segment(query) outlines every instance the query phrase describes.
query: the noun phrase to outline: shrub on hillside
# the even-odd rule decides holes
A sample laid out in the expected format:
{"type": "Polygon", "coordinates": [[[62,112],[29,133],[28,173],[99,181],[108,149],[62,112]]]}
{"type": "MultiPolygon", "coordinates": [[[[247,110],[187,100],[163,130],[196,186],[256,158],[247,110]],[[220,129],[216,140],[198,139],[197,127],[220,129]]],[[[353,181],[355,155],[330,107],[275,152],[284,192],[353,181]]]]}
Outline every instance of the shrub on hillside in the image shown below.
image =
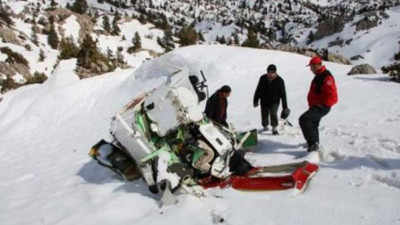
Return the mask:
{"type": "Polygon", "coordinates": [[[2,93],[4,93],[11,90],[18,88],[21,85],[17,83],[10,77],[5,78],[7,79],[0,79],[1,94],[2,93]]]}
{"type": "Polygon", "coordinates": [[[53,49],[57,49],[59,44],[58,34],[57,33],[55,30],[55,28],[53,24],[52,24],[49,31],[48,36],[48,43],[53,49]]]}
{"type": "Polygon", "coordinates": [[[400,50],[399,52],[395,54],[394,58],[396,59],[394,60],[400,61],[400,50]]]}
{"type": "Polygon", "coordinates": [[[2,20],[9,26],[14,24],[12,19],[11,18],[10,14],[2,5],[1,3],[0,5],[0,19],[2,20]]]}
{"type": "MultiPolygon", "coordinates": [[[[95,73],[99,74],[102,73],[112,71],[115,69],[115,65],[112,64],[109,59],[100,52],[97,48],[97,42],[94,41],[90,35],[86,35],[82,43],[79,51],[77,57],[77,66],[82,68],[86,70],[86,72],[95,73]]],[[[78,70],[80,70],[79,67],[78,70]]]]}
{"type": "Polygon", "coordinates": [[[85,14],[87,11],[89,7],[87,1],[85,0],[75,0],[75,1],[72,6],[66,7],[69,9],[74,12],[81,14],[85,14]]]}
{"type": "Polygon", "coordinates": [[[260,43],[257,36],[257,33],[256,33],[251,30],[250,29],[247,35],[247,39],[243,42],[242,46],[245,47],[258,48],[260,47],[260,43]]]}
{"type": "Polygon", "coordinates": [[[77,58],[79,51],[79,49],[75,44],[72,38],[70,37],[66,38],[68,39],[63,39],[60,44],[60,53],[58,57],[60,60],[64,59],[77,58]]]}
{"type": "Polygon", "coordinates": [[[389,73],[389,77],[394,81],[396,82],[400,82],[400,62],[397,62],[393,64],[388,66],[385,66],[381,68],[384,73],[389,73]]]}
{"type": "Polygon", "coordinates": [[[196,43],[198,39],[198,35],[197,33],[191,26],[183,25],[182,29],[179,31],[178,36],[180,40],[179,42],[181,45],[182,46],[186,46],[196,44],[196,43]]]}
{"type": "Polygon", "coordinates": [[[29,66],[29,62],[20,54],[16,52],[13,52],[10,48],[6,47],[2,47],[0,50],[2,53],[7,55],[8,56],[5,62],[10,63],[19,63],[23,64],[27,66],[29,66]]]}
{"type": "Polygon", "coordinates": [[[140,48],[141,50],[141,39],[139,34],[137,33],[139,32],[135,32],[135,36],[132,38],[132,42],[133,46],[129,47],[127,51],[127,52],[131,54],[138,51],[140,48]]]}
{"type": "Polygon", "coordinates": [[[33,76],[27,78],[25,84],[25,85],[38,83],[42,83],[47,80],[47,76],[43,73],[35,72],[33,76]]]}

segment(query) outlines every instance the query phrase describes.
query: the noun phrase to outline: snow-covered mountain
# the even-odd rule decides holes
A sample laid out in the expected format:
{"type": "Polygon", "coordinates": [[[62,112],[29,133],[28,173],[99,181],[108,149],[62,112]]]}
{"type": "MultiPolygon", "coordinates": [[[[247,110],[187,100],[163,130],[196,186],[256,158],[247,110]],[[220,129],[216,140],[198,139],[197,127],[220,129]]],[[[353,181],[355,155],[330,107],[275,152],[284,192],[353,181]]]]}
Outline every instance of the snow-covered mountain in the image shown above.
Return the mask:
{"type": "MultiPolygon", "coordinates": [[[[400,27],[398,19],[400,15],[399,0],[352,1],[308,0],[281,0],[277,1],[257,0],[226,1],[214,0],[191,1],[181,0],[168,1],[162,0],[143,1],[139,0],[72,0],[48,1],[32,0],[26,1],[2,0],[0,6],[1,11],[0,24],[0,59],[0,78],[3,88],[3,93],[7,89],[13,89],[21,84],[41,81],[50,75],[58,63],[58,58],[63,55],[63,46],[60,42],[57,47],[52,46],[50,39],[51,33],[56,33],[58,42],[69,40],[80,48],[87,33],[97,42],[97,48],[113,65],[103,61],[88,65],[90,73],[99,74],[112,70],[116,67],[137,67],[146,61],[182,45],[182,35],[190,35],[196,44],[225,43],[229,45],[241,45],[245,43],[251,30],[255,33],[261,48],[296,51],[289,47],[282,47],[282,44],[319,51],[325,48],[328,52],[346,56],[354,64],[368,63],[378,69],[395,61],[393,56],[399,51],[400,27]],[[193,33],[181,34],[186,25],[193,26],[198,37],[193,37],[193,33]],[[133,47],[136,31],[141,41],[141,47],[135,50],[129,50],[133,47]],[[78,12],[71,12],[76,2],[85,2],[84,7],[78,7],[78,12]],[[118,26],[119,32],[114,31],[114,25],[118,26]],[[117,11],[120,18],[115,20],[117,11]]],[[[87,71],[78,69],[83,73],[82,77],[92,76],[87,71]]]]}
{"type": "Polygon", "coordinates": [[[221,216],[226,220],[221,224],[328,224],[363,224],[368,225],[383,224],[394,225],[400,222],[398,211],[400,199],[400,135],[400,103],[398,98],[400,91],[397,83],[390,82],[383,74],[346,76],[351,66],[325,62],[326,66],[334,75],[338,86],[339,102],[321,122],[322,159],[319,172],[311,181],[306,192],[299,196],[293,196],[290,191],[274,192],[244,192],[231,189],[210,189],[202,199],[187,195],[179,195],[179,204],[169,207],[159,207],[159,196],[150,193],[143,181],[125,182],[91,160],[87,154],[91,146],[102,138],[110,140],[108,129],[111,118],[122,106],[138,94],[156,87],[165,80],[167,73],[187,64],[196,75],[201,69],[206,75],[211,93],[224,84],[231,85],[233,92],[229,99],[228,120],[234,124],[237,130],[248,130],[261,126],[259,108],[253,108],[252,99],[259,77],[270,63],[277,64],[278,72],[285,80],[288,96],[288,103],[292,113],[289,119],[294,124],[293,128],[283,126],[280,136],[265,134],[259,135],[259,145],[247,153],[246,157],[253,165],[270,165],[293,161],[306,150],[301,145],[304,141],[297,123],[298,116],[307,109],[306,96],[313,75],[306,66],[310,58],[301,55],[276,51],[211,45],[199,45],[179,49],[143,64],[140,68],[120,69],[104,75],[81,80],[74,72],[75,59],[61,61],[50,78],[41,85],[28,85],[5,94],[0,106],[0,220],[3,225],[49,224],[217,224],[216,216],[221,216]]]}

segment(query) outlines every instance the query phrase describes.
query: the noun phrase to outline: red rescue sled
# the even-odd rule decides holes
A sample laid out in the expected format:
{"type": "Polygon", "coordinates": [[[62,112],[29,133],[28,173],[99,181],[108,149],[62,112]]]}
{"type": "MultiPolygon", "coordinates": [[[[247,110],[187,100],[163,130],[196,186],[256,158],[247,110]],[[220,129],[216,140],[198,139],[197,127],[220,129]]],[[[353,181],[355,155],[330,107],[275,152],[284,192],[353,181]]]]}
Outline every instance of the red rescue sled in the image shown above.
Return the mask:
{"type": "Polygon", "coordinates": [[[219,187],[224,188],[231,185],[234,189],[245,190],[281,190],[294,188],[302,192],[304,191],[308,182],[317,171],[319,167],[318,166],[307,161],[302,162],[264,167],[256,167],[243,176],[233,175],[223,180],[216,180],[209,177],[200,180],[199,183],[205,188],[219,187]],[[281,175],[273,175],[278,173],[281,175]]]}

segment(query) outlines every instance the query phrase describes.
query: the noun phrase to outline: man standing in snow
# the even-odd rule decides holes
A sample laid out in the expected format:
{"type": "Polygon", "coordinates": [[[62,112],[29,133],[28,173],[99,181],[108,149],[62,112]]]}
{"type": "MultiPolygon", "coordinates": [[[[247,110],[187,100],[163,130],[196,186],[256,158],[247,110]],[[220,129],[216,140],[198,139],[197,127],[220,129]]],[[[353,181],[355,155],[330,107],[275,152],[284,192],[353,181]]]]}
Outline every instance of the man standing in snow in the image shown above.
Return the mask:
{"type": "Polygon", "coordinates": [[[269,116],[271,120],[272,132],[276,136],[278,133],[277,129],[278,123],[278,118],[277,114],[281,98],[282,100],[283,109],[281,117],[285,119],[288,115],[290,111],[288,108],[287,103],[286,93],[284,81],[277,73],[277,68],[274,64],[270,64],[267,68],[267,74],[263,74],[260,78],[255,92],[253,101],[254,107],[257,107],[260,100],[261,104],[261,115],[262,121],[263,131],[267,131],[269,123],[269,116]]]}
{"type": "Polygon", "coordinates": [[[319,150],[319,133],[318,129],[321,118],[328,114],[332,106],[337,103],[338,99],[337,90],[334,78],[329,70],[323,65],[320,57],[316,56],[311,59],[309,63],[310,69],[313,73],[315,75],[312,81],[307,98],[309,107],[307,111],[300,116],[299,121],[300,126],[305,139],[306,139],[308,146],[308,152],[317,151],[319,150]]]}
{"type": "Polygon", "coordinates": [[[228,123],[226,122],[227,116],[227,109],[228,103],[227,99],[230,95],[231,91],[231,89],[228,85],[224,85],[211,96],[207,101],[205,111],[206,116],[216,122],[223,125],[223,126],[228,127],[228,123]]]}

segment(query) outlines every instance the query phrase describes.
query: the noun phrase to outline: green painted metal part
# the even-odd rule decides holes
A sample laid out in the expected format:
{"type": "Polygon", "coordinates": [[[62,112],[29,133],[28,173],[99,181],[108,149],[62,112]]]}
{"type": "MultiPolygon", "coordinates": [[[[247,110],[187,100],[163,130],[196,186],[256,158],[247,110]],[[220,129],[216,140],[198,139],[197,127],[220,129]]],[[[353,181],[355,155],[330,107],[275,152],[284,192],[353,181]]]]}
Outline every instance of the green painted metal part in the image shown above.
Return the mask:
{"type": "Polygon", "coordinates": [[[165,144],[164,146],[149,154],[141,160],[142,163],[146,162],[154,158],[159,156],[161,153],[165,153],[169,154],[170,157],[168,163],[169,166],[176,163],[180,163],[180,161],[177,155],[172,152],[169,146],[170,145],[165,144]]]}
{"type": "MultiPolygon", "coordinates": [[[[258,143],[258,134],[256,129],[254,129],[249,131],[250,133],[250,134],[246,140],[243,143],[242,147],[246,148],[247,147],[253,147],[257,145],[258,143]]],[[[245,136],[247,132],[243,132],[238,134],[238,139],[240,140],[245,136]]]]}
{"type": "Polygon", "coordinates": [[[145,123],[145,119],[144,119],[142,114],[138,112],[136,112],[135,115],[135,119],[136,125],[140,128],[142,132],[146,134],[147,133],[147,129],[145,128],[147,128],[145,123]]]}
{"type": "Polygon", "coordinates": [[[193,152],[192,163],[195,164],[204,153],[204,150],[201,149],[194,146],[192,146],[191,149],[193,152]]]}

